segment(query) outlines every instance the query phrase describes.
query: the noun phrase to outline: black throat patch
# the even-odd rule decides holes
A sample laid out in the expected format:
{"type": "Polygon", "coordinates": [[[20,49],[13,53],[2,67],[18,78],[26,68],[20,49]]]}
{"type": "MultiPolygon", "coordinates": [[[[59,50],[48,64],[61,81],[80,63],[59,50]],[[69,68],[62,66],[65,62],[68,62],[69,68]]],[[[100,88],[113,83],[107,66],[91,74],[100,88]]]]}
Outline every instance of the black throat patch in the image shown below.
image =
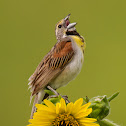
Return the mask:
{"type": "Polygon", "coordinates": [[[80,35],[76,30],[74,31],[67,31],[66,34],[69,35],[76,35],[80,37],[80,35]]]}
{"type": "Polygon", "coordinates": [[[67,30],[66,35],[74,35],[79,36],[82,40],[84,43],[84,38],[75,30],[73,31],[68,31],[67,30]]]}

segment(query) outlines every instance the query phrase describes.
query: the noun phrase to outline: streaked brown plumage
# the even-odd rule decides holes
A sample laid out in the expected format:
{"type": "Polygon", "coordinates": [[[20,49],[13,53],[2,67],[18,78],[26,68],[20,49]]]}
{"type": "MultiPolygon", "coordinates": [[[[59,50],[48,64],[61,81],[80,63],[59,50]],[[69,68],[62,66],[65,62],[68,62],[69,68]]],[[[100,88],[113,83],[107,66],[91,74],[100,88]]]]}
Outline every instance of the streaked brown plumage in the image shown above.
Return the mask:
{"type": "Polygon", "coordinates": [[[38,66],[33,74],[29,79],[29,80],[31,84],[30,84],[31,86],[32,96],[37,93],[43,88],[53,79],[64,69],[65,65],[67,65],[72,58],[74,54],[73,47],[72,49],[72,44],[69,40],[68,42],[63,41],[63,42],[56,43],[56,44],[51,50],[44,58],[38,66]]]}

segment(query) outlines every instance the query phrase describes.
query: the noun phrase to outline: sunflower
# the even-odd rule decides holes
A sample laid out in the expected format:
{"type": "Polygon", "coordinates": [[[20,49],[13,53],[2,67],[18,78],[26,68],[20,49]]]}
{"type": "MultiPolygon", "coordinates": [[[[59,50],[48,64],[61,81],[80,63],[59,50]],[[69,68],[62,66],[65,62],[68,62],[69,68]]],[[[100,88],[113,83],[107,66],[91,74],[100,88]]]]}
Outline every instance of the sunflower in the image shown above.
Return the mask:
{"type": "Polygon", "coordinates": [[[90,102],[86,104],[82,105],[83,103],[83,99],[81,98],[76,101],[74,102],[76,103],[71,102],[66,105],[65,100],[62,98],[61,97],[60,103],[56,103],[56,105],[55,105],[50,101],[46,99],[44,101],[45,105],[40,104],[36,104],[37,111],[38,112],[34,113],[33,119],[30,119],[29,122],[30,124],[26,126],[98,126],[100,125],[96,123],[97,120],[93,118],[87,118],[88,115],[92,112],[92,108],[87,109],[89,107],[91,103],[90,102]]]}

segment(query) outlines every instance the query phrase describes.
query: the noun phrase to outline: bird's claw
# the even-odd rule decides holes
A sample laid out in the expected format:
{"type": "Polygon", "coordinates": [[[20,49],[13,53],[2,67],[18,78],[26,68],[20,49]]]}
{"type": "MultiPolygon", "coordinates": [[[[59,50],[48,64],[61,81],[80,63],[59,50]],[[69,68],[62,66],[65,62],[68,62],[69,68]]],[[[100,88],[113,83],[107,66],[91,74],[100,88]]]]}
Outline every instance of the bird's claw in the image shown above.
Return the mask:
{"type": "Polygon", "coordinates": [[[66,95],[61,95],[58,93],[55,95],[51,95],[47,98],[49,99],[52,98],[56,98],[60,96],[68,103],[71,101],[68,100],[68,96],[66,95]]]}

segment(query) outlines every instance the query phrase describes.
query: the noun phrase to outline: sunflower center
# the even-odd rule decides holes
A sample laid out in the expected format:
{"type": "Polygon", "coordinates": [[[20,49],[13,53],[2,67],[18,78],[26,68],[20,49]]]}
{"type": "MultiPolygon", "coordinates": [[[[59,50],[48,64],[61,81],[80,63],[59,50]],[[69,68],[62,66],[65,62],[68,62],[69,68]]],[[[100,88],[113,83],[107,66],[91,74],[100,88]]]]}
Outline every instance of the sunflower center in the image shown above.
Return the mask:
{"type": "Polygon", "coordinates": [[[54,126],[79,126],[79,123],[78,122],[72,115],[64,113],[65,114],[59,114],[56,118],[52,123],[54,126]]]}

